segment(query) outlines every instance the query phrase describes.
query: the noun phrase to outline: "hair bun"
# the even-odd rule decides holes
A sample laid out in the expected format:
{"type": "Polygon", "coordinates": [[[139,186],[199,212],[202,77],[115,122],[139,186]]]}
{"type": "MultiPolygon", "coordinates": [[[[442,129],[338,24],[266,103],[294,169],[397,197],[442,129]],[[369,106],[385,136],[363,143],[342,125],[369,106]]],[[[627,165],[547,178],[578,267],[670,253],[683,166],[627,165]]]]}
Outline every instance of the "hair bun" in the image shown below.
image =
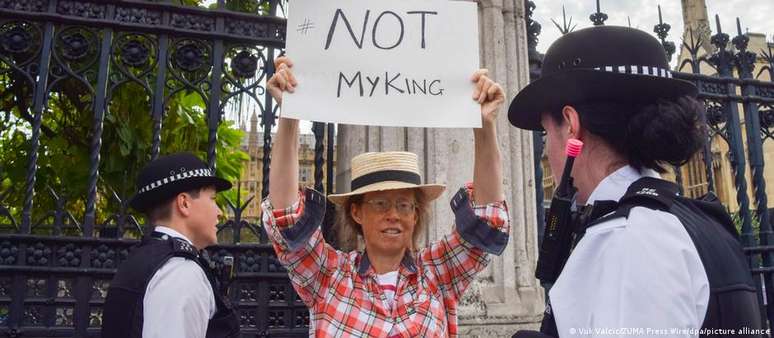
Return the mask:
{"type": "Polygon", "coordinates": [[[660,164],[667,163],[678,166],[688,162],[691,158],[703,145],[706,139],[705,125],[701,118],[704,111],[704,105],[692,97],[682,97],[672,101],[663,99],[654,104],[643,106],[640,111],[632,116],[627,125],[625,146],[630,164],[636,168],[647,167],[664,172],[660,164]]]}

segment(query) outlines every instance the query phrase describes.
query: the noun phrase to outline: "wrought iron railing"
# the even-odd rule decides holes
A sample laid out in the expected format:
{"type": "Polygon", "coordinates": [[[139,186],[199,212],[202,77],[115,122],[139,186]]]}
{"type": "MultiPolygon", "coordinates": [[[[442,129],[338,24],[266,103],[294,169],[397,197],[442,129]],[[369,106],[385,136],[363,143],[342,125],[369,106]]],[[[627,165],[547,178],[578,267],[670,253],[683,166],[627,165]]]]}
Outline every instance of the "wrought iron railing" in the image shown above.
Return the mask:
{"type": "MultiPolygon", "coordinates": [[[[144,231],[142,218],[128,211],[127,202],[133,191],[107,183],[101,171],[108,167],[105,138],[118,132],[103,127],[108,120],[117,118],[111,109],[119,92],[132,85],[137,103],[148,103],[146,139],[137,140],[149,146],[137,160],[137,168],[165,152],[165,122],[179,96],[192,95],[201,102],[206,128],[203,151],[210,166],[217,169],[220,127],[226,122],[224,116],[246,102],[257,110],[263,132],[262,189],[253,196],[236,195],[227,202],[230,218],[219,226],[219,234],[227,234],[228,242],[207,250],[222,269],[233,267],[235,275],[222,274],[240,319],[243,336],[308,336],[308,310],[296,295],[265,234],[255,219],[245,219],[246,200],[264,198],[268,192],[272,129],[278,109],[264,85],[273,72],[273,59],[283,52],[285,37],[284,0],[238,1],[217,0],[211,9],[193,5],[196,0],[27,0],[0,0],[0,97],[5,99],[0,110],[0,137],[13,132],[24,141],[17,159],[24,159],[23,180],[12,182],[8,190],[2,184],[16,163],[0,162],[0,337],[99,337],[103,304],[107,287],[116,269],[144,231]],[[71,179],[64,174],[70,163],[50,163],[48,146],[69,146],[47,144],[57,133],[74,133],[71,139],[84,144],[89,171],[85,174],[83,196],[60,190],[62,180],[71,179]],[[62,120],[51,120],[53,100],[71,110],[86,112],[83,116],[67,112],[62,120]],[[58,127],[81,117],[89,127],[78,131],[58,127]],[[240,4],[254,4],[247,13],[227,9],[240,4]],[[40,181],[44,169],[49,181],[40,181]],[[2,129],[14,122],[14,130],[2,129]]],[[[315,188],[330,193],[333,182],[332,164],[334,141],[332,124],[314,123],[315,147],[315,188]],[[323,176],[327,175],[327,187],[323,187],[323,176]]],[[[112,121],[112,125],[131,124],[137,121],[112,121]]]]}

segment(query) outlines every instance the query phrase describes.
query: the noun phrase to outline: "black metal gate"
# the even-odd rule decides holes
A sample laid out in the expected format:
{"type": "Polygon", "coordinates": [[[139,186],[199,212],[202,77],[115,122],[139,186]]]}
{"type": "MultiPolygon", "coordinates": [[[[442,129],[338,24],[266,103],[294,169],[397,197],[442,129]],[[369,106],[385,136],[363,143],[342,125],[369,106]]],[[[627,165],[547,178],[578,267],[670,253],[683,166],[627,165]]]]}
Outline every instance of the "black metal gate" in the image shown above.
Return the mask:
{"type": "MultiPolygon", "coordinates": [[[[700,168],[693,168],[692,176],[705,176],[705,186],[698,191],[684,192],[697,198],[702,193],[717,192],[713,151],[710,147],[713,139],[727,147],[732,169],[734,193],[739,209],[736,216],[741,232],[741,239],[749,259],[752,274],[757,283],[763,321],[774,328],[774,306],[767,306],[774,297],[774,285],[771,280],[774,275],[774,234],[772,230],[767,199],[764,160],[764,146],[766,142],[774,142],[774,66],[774,53],[770,44],[762,50],[752,50],[748,49],[749,37],[743,33],[737,17],[737,34],[732,40],[721,28],[716,15],[716,34],[711,36],[710,41],[703,41],[700,33],[690,31],[682,46],[688,53],[688,58],[681,61],[673,73],[674,77],[695,83],[699,89],[699,99],[703,101],[707,112],[705,121],[708,126],[707,145],[697,156],[700,168]],[[714,45],[714,52],[707,55],[699,55],[702,47],[706,48],[714,45]],[[748,191],[750,183],[754,204],[752,204],[748,191]],[[761,80],[768,75],[769,81],[761,80]],[[756,63],[763,65],[756,69],[756,63]]],[[[528,16],[527,25],[531,74],[533,79],[540,75],[541,57],[536,48],[541,26],[530,18],[536,4],[527,0],[528,16]]],[[[662,21],[654,26],[654,31],[661,41],[670,60],[676,50],[674,43],[666,41],[670,26],[662,21]]],[[[599,1],[597,1],[597,12],[591,14],[590,18],[594,25],[603,25],[608,15],[599,11],[599,1]]],[[[543,182],[540,156],[535,156],[536,182],[543,182]]],[[[543,154],[542,134],[535,133],[535,154],[543,154]]],[[[682,187],[689,187],[679,168],[674,168],[676,181],[682,187]]],[[[543,186],[539,183],[537,187],[537,201],[539,206],[543,204],[544,197],[543,186]]],[[[556,26],[565,33],[571,29],[565,23],[565,27],[556,26]]],[[[544,208],[539,208],[540,221],[544,216],[544,208]]],[[[538,223],[542,234],[543,221],[538,223]]]]}
{"type": "MultiPolygon", "coordinates": [[[[123,140],[122,147],[145,144],[147,151],[137,158],[124,158],[137,168],[175,145],[176,140],[164,140],[167,116],[186,107],[181,100],[192,98],[203,104],[200,113],[204,118],[202,136],[190,135],[201,147],[211,167],[221,160],[219,129],[225,122],[224,113],[234,110],[238,102],[251,101],[257,108],[263,133],[262,189],[249,199],[267,196],[272,128],[278,111],[264,85],[273,72],[273,59],[282,53],[285,37],[284,0],[218,0],[208,9],[195,5],[199,0],[0,0],[0,99],[0,136],[22,138],[19,149],[0,148],[5,155],[17,150],[15,157],[5,156],[0,164],[0,337],[99,337],[106,288],[116,269],[143,232],[143,225],[126,208],[131,189],[119,189],[104,181],[112,165],[104,160],[112,149],[128,150],[107,143],[107,139],[123,140]],[[59,189],[80,156],[87,163],[88,171],[77,176],[84,182],[83,195],[59,189]],[[119,101],[135,110],[134,105],[148,105],[144,113],[127,120],[112,109],[119,101]],[[103,126],[128,126],[145,123],[138,133],[145,137],[131,143],[121,130],[103,126]],[[74,149],[70,158],[51,160],[53,146],[74,149]],[[84,151],[68,143],[48,145],[62,133],[72,134],[69,139],[82,144],[84,151]],[[23,180],[8,180],[21,166],[23,180]]],[[[244,220],[245,200],[239,195],[229,205],[231,218],[219,226],[219,232],[230,232],[230,243],[207,249],[224,272],[233,267],[235,275],[223,274],[241,321],[243,336],[308,336],[308,310],[298,299],[261,226],[244,220]]],[[[323,174],[327,168],[327,191],[331,191],[333,179],[331,162],[333,155],[333,126],[315,122],[312,132],[315,136],[315,187],[323,192],[323,174]]]]}

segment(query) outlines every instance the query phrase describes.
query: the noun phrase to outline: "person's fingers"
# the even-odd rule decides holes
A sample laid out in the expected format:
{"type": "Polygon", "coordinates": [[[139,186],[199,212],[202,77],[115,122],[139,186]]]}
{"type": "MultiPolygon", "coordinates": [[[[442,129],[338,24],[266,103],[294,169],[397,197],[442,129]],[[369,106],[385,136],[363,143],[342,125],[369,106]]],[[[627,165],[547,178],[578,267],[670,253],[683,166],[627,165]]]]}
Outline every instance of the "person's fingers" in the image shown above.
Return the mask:
{"type": "Polygon", "coordinates": [[[493,85],[489,87],[488,91],[487,92],[489,98],[495,100],[500,99],[504,99],[504,95],[502,87],[498,84],[497,83],[493,83],[493,85]]]}
{"type": "Polygon", "coordinates": [[[292,70],[288,69],[286,72],[287,78],[290,84],[295,88],[298,84],[298,82],[292,70]]]}
{"type": "Polygon", "coordinates": [[[289,65],[288,67],[287,63],[281,63],[276,67],[275,72],[279,72],[283,70],[289,69],[289,65]]]}
{"type": "Polygon", "coordinates": [[[285,72],[284,70],[280,70],[280,71],[276,73],[273,77],[276,81],[277,87],[284,91],[287,89],[287,82],[285,72]]]}
{"type": "Polygon", "coordinates": [[[484,76],[488,74],[488,70],[486,69],[480,69],[476,71],[475,71],[473,75],[471,77],[471,81],[474,82],[478,82],[481,76],[484,76]]]}
{"type": "Polygon", "coordinates": [[[281,63],[277,69],[276,72],[278,73],[282,73],[287,83],[293,87],[295,87],[298,83],[295,77],[295,76],[287,63],[281,63]]]}
{"type": "Polygon", "coordinates": [[[274,60],[275,69],[278,70],[283,66],[281,65],[285,65],[288,67],[293,67],[293,63],[291,59],[286,56],[281,56],[274,60]]]}
{"type": "Polygon", "coordinates": [[[480,69],[476,71],[475,71],[473,75],[471,77],[471,81],[475,83],[474,90],[472,97],[474,100],[478,101],[481,95],[482,91],[481,85],[482,83],[481,81],[482,77],[486,77],[486,74],[488,74],[488,70],[486,69],[480,69]]]}
{"type": "Polygon", "coordinates": [[[504,101],[505,103],[505,91],[503,91],[503,89],[499,84],[495,84],[496,87],[497,85],[497,89],[495,92],[493,102],[499,107],[504,101]]]}
{"type": "Polygon", "coordinates": [[[269,89],[279,88],[278,82],[277,78],[280,77],[276,74],[274,74],[269,80],[267,85],[269,89]]]}
{"type": "Polygon", "coordinates": [[[493,82],[486,77],[487,76],[482,76],[477,84],[477,86],[480,91],[480,95],[476,98],[479,103],[483,103],[486,101],[487,95],[487,91],[493,82]]]}

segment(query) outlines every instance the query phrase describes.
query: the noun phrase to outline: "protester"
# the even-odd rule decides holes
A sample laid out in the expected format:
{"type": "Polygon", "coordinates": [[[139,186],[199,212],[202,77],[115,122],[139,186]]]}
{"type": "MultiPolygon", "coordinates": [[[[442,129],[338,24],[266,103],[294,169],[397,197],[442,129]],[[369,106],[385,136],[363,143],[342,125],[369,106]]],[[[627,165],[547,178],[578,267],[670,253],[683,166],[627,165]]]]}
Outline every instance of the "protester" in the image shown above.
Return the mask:
{"type": "MultiPolygon", "coordinates": [[[[310,337],[440,337],[458,335],[457,304],[475,275],[487,266],[490,254],[502,254],[509,238],[509,219],[502,186],[502,166],[495,125],[498,112],[505,97],[501,87],[488,78],[486,70],[479,70],[471,77],[475,84],[473,99],[480,103],[483,128],[474,129],[475,147],[473,182],[460,189],[451,202],[456,225],[451,234],[425,248],[419,248],[418,238],[429,222],[428,213],[430,203],[441,195],[446,187],[438,184],[422,184],[416,154],[404,152],[363,153],[352,159],[352,178],[349,193],[327,196],[340,210],[338,227],[353,230],[359,234],[364,251],[339,252],[325,242],[320,229],[327,199],[316,190],[298,190],[298,120],[280,118],[272,152],[269,196],[263,203],[263,219],[280,261],[287,269],[294,288],[310,310],[310,337]]],[[[281,105],[283,91],[293,92],[299,84],[293,76],[291,59],[283,57],[275,61],[277,72],[268,82],[268,90],[281,105]]]]}
{"type": "MultiPolygon", "coordinates": [[[[545,55],[542,77],[522,90],[509,106],[509,121],[518,128],[546,131],[546,151],[552,173],[561,173],[565,162],[564,148],[569,139],[577,139],[585,144],[571,171],[577,191],[576,204],[585,207],[586,221],[576,225],[576,245],[549,294],[550,301],[541,332],[551,336],[649,336],[698,337],[700,330],[753,329],[761,327],[754,285],[734,227],[721,205],[711,200],[697,201],[677,197],[677,186],[659,179],[666,165],[683,165],[701,148],[706,138],[702,116],[704,107],[696,98],[697,88],[691,83],[673,78],[662,46],[655,38],[642,31],[625,27],[599,26],[568,33],[554,42],[545,55]],[[678,210],[684,204],[695,208],[678,210]]],[[[704,331],[723,336],[730,331],[704,331]]],[[[529,337],[529,332],[520,332],[517,336],[529,337]]]]}
{"type": "Polygon", "coordinates": [[[129,203],[134,209],[147,215],[146,220],[155,227],[154,231],[130,252],[129,256],[120,266],[108,290],[104,308],[102,331],[102,337],[119,338],[123,337],[166,338],[175,337],[196,338],[237,337],[239,333],[239,323],[227,299],[220,294],[216,277],[210,266],[200,254],[200,250],[217,243],[216,228],[221,211],[215,201],[216,193],[231,188],[231,183],[215,176],[205,163],[193,155],[184,152],[161,157],[149,163],[141,172],[137,181],[138,192],[129,203]]]}

